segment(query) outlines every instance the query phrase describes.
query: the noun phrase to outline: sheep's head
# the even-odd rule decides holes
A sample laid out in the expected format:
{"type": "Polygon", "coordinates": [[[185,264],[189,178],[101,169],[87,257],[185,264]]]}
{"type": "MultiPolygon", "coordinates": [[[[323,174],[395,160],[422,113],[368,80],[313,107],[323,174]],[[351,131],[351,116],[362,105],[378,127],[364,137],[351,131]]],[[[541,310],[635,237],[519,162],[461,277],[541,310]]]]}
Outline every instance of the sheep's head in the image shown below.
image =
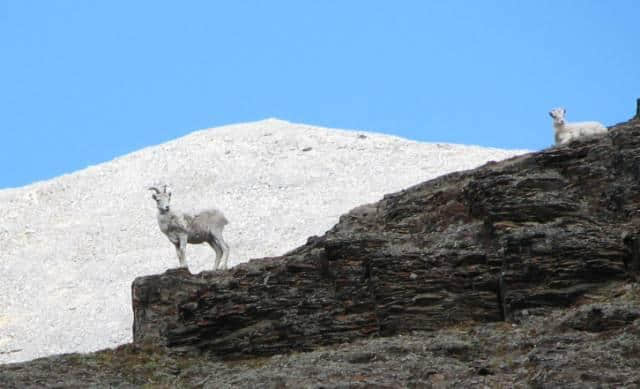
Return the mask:
{"type": "Polygon", "coordinates": [[[566,114],[566,110],[563,108],[553,108],[549,113],[553,120],[554,124],[564,124],[564,119],[566,114]]]}
{"type": "Polygon", "coordinates": [[[171,192],[167,187],[167,185],[163,185],[163,189],[161,190],[154,186],[149,187],[148,189],[154,191],[151,198],[155,199],[158,210],[162,213],[167,213],[170,209],[171,192]]]}

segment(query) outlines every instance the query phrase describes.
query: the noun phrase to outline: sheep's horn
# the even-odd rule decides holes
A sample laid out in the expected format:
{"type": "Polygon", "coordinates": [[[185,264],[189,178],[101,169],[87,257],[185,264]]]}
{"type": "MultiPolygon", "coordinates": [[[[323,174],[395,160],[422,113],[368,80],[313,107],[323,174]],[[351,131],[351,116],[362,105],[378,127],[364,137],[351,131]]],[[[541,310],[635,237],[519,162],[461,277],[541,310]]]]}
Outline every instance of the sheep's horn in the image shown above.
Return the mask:
{"type": "Polygon", "coordinates": [[[167,193],[167,185],[163,185],[163,192],[166,193],[167,193]]]}
{"type": "Polygon", "coordinates": [[[152,190],[156,192],[156,194],[159,194],[160,192],[161,191],[157,188],[153,186],[152,186],[148,188],[148,190],[152,190]]]}

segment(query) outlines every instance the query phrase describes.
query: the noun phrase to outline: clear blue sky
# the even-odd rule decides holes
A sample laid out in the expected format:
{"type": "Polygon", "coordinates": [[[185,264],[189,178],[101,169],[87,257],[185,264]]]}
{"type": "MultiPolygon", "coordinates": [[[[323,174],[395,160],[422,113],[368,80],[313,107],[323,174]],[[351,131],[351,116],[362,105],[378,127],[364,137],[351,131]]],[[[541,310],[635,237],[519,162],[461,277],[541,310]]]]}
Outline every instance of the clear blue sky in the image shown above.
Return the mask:
{"type": "Polygon", "coordinates": [[[599,120],[610,126],[634,115],[635,101],[640,95],[640,0],[426,1],[327,0],[257,1],[124,1],[0,0],[0,188],[18,186],[83,168],[150,145],[161,143],[198,129],[271,117],[331,127],[372,130],[424,141],[475,144],[494,147],[540,149],[551,145],[553,137],[548,110],[559,105],[567,107],[569,120],[599,120]]]}

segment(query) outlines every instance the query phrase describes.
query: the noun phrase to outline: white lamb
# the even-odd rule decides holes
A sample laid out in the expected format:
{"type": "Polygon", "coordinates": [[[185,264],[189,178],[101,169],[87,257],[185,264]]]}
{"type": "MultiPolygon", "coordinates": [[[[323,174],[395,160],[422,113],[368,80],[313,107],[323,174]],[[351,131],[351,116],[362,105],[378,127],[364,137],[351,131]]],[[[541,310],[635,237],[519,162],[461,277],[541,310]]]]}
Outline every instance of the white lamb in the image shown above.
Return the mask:
{"type": "Polygon", "coordinates": [[[555,141],[557,146],[584,137],[597,134],[606,133],[607,129],[603,124],[594,121],[569,123],[565,121],[566,110],[563,108],[555,108],[548,113],[553,118],[553,126],[555,130],[555,141]]]}
{"type": "Polygon", "coordinates": [[[153,198],[156,202],[158,213],[158,223],[161,230],[174,245],[181,267],[187,268],[185,253],[187,243],[194,244],[207,243],[214,249],[216,256],[214,270],[227,269],[227,261],[229,253],[229,247],[222,237],[222,231],[228,222],[222,212],[214,208],[208,209],[195,214],[176,212],[170,209],[171,193],[164,184],[162,191],[154,186],[147,188],[154,191],[153,198]],[[222,267],[219,266],[222,261],[222,267]]]}

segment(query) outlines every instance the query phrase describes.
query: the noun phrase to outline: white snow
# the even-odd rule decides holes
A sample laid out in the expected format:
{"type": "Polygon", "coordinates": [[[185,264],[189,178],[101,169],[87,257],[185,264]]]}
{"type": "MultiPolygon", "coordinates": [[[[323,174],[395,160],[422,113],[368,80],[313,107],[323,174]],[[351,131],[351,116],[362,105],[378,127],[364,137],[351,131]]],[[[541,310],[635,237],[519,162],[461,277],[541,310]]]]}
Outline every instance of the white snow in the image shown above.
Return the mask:
{"type": "MultiPolygon", "coordinates": [[[[527,152],[447,144],[420,143],[392,136],[366,132],[337,130],[269,119],[261,121],[198,131],[170,142],[147,148],[83,170],[20,188],[0,190],[0,354],[0,363],[17,362],[56,353],[93,351],[131,341],[132,318],[130,288],[134,277],[164,272],[179,265],[174,248],[157,227],[155,202],[145,187],[159,181],[167,182],[173,189],[173,206],[187,210],[214,206],[222,210],[230,221],[223,234],[231,247],[230,266],[255,258],[280,255],[304,243],[309,236],[322,234],[336,223],[340,215],[361,204],[377,201],[384,195],[452,171],[472,168],[491,160],[498,160],[527,152]]],[[[214,253],[207,245],[190,245],[187,249],[187,259],[192,273],[212,269],[214,253]]]]}

